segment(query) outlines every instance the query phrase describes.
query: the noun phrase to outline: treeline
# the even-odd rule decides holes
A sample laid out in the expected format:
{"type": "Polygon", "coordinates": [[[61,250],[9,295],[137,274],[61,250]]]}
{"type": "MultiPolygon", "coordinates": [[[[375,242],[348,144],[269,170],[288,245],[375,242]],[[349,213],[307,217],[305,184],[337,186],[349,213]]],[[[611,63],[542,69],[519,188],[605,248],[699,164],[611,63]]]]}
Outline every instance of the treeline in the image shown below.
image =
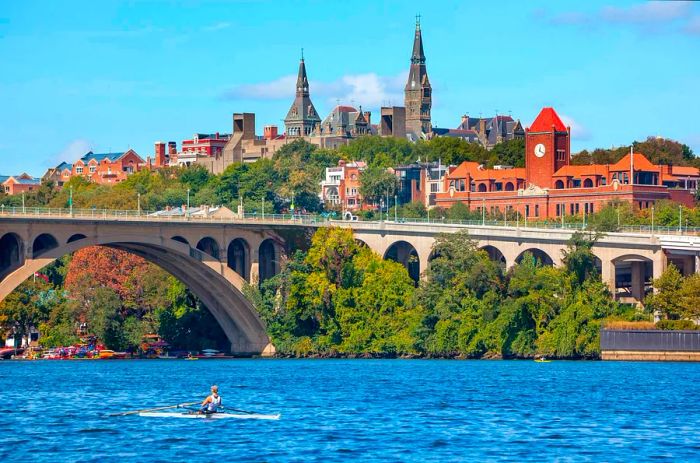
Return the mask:
{"type": "Polygon", "coordinates": [[[303,356],[412,356],[480,358],[527,358],[540,354],[562,358],[596,358],[599,353],[599,329],[607,319],[648,319],[648,315],[618,304],[596,274],[591,247],[594,240],[577,233],[569,244],[562,269],[544,266],[529,255],[507,272],[487,256],[465,232],[440,236],[434,246],[432,260],[424,280],[416,288],[402,265],[384,259],[354,240],[350,229],[323,228],[317,231],[308,252],[295,252],[280,274],[263,283],[260,288],[249,287],[246,292],[259,311],[278,350],[282,355],[303,356]]]}

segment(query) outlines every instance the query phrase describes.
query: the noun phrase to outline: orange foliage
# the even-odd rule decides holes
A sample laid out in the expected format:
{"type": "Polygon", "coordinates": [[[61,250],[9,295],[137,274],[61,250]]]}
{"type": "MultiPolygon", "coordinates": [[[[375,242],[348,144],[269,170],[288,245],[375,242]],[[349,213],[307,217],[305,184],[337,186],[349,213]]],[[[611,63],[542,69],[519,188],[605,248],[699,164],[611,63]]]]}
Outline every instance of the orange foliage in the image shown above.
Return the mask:
{"type": "Polygon", "coordinates": [[[91,282],[91,286],[101,286],[111,288],[124,300],[129,298],[131,290],[128,283],[146,272],[151,264],[139,257],[124,251],[100,246],[85,248],[75,252],[69,264],[65,281],[65,286],[69,291],[77,286],[82,282],[91,282]]]}
{"type": "Polygon", "coordinates": [[[653,330],[658,329],[654,323],[646,321],[631,321],[616,320],[612,321],[605,322],[604,328],[614,330],[653,330]]]}

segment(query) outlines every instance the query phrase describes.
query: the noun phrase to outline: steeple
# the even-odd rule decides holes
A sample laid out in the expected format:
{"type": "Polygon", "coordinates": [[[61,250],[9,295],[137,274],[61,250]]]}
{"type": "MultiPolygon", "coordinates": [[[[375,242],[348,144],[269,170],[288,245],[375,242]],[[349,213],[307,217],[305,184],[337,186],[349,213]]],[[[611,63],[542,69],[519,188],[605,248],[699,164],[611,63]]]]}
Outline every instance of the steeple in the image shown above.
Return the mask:
{"type": "Polygon", "coordinates": [[[425,57],[423,47],[422,36],[420,26],[420,15],[416,15],[416,25],[412,56],[411,59],[411,64],[425,64],[425,57]]]}
{"type": "Polygon", "coordinates": [[[297,80],[296,87],[296,96],[309,96],[309,88],[308,81],[304,59],[303,54],[303,47],[300,61],[297,80]]]}
{"type": "Polygon", "coordinates": [[[291,106],[285,119],[286,133],[288,137],[301,137],[311,135],[315,128],[321,121],[310,98],[309,82],[308,81],[304,58],[302,48],[302,53],[299,65],[296,87],[295,99],[291,106]]]}
{"type": "Polygon", "coordinates": [[[407,132],[418,138],[424,137],[432,131],[431,120],[432,91],[427,72],[426,65],[426,60],[424,52],[420,22],[420,15],[417,14],[412,54],[410,61],[409,73],[405,89],[406,124],[407,132]]]}

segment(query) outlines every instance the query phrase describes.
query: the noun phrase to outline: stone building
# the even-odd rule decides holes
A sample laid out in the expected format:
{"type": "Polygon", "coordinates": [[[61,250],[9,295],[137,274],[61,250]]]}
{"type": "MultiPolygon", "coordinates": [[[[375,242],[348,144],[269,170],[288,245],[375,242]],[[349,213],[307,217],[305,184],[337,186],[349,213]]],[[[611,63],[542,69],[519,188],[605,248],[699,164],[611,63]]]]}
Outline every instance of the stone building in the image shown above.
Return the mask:
{"type": "Polygon", "coordinates": [[[525,132],[519,120],[514,120],[510,115],[498,115],[488,118],[473,118],[468,115],[463,115],[460,123],[458,127],[454,129],[440,128],[433,128],[433,136],[442,136],[459,138],[469,142],[480,144],[489,150],[499,143],[514,139],[525,138],[525,132]]]}
{"type": "Polygon", "coordinates": [[[416,24],[411,62],[407,82],[405,87],[404,100],[406,115],[406,130],[411,138],[416,139],[429,137],[432,130],[431,119],[432,95],[432,89],[428,78],[419,17],[416,24]]]}
{"type": "Polygon", "coordinates": [[[315,129],[320,124],[321,120],[311,100],[309,86],[303,54],[299,66],[296,87],[296,95],[284,121],[286,129],[286,137],[299,137],[310,136],[315,129]]]}

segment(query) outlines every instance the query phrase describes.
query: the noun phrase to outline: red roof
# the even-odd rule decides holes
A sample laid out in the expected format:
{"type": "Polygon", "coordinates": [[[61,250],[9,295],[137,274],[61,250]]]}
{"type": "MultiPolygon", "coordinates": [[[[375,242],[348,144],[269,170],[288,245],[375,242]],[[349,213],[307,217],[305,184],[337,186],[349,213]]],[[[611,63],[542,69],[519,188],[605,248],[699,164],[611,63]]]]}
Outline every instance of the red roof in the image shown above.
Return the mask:
{"type": "Polygon", "coordinates": [[[565,125],[560,118],[554,109],[550,107],[544,107],[541,111],[529,129],[531,132],[551,132],[553,126],[556,131],[566,131],[567,129],[565,125]]]}
{"type": "Polygon", "coordinates": [[[609,165],[598,165],[594,164],[592,165],[567,165],[562,167],[553,174],[553,177],[578,177],[599,175],[600,176],[607,176],[609,165]]]}
{"type": "Polygon", "coordinates": [[[335,109],[339,112],[358,112],[357,109],[351,106],[338,105],[335,109]]]}
{"type": "MultiPolygon", "coordinates": [[[[659,172],[659,166],[652,164],[642,153],[634,153],[634,169],[637,171],[644,171],[659,172]]],[[[627,154],[616,163],[610,166],[610,171],[630,171],[631,158],[630,154],[627,154]]]]}

